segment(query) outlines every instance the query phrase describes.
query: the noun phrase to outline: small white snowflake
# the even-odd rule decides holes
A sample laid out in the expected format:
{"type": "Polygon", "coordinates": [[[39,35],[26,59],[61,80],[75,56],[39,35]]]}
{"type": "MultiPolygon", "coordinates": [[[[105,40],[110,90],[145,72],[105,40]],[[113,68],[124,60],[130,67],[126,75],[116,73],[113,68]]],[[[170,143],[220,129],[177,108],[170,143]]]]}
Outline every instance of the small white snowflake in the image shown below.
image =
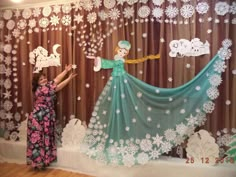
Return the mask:
{"type": "Polygon", "coordinates": [[[97,20],[97,14],[94,12],[90,13],[89,13],[87,17],[87,21],[92,24],[93,23],[97,20]]]}
{"type": "Polygon", "coordinates": [[[228,67],[226,66],[224,61],[216,61],[214,65],[214,71],[215,71],[219,73],[225,72],[225,69],[228,67]]]}
{"type": "Polygon", "coordinates": [[[208,97],[212,100],[216,99],[219,95],[219,92],[217,88],[215,87],[210,87],[207,91],[207,93],[208,97]]]}
{"type": "Polygon", "coordinates": [[[125,18],[129,19],[133,17],[134,15],[134,8],[132,7],[126,7],[123,12],[125,18]]]}
{"type": "Polygon", "coordinates": [[[149,7],[147,6],[142,6],[138,9],[138,13],[139,17],[143,18],[147,18],[150,14],[151,11],[149,7]]]}

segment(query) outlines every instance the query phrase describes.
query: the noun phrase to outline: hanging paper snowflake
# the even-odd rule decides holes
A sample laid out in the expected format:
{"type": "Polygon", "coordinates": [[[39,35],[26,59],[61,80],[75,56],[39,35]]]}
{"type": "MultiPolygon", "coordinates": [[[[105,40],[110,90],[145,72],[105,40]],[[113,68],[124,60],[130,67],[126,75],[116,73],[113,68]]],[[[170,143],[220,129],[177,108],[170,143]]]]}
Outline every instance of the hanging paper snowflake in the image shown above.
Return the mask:
{"type": "Polygon", "coordinates": [[[60,18],[57,16],[54,15],[50,17],[50,19],[51,25],[55,26],[60,23],[59,22],[60,18]]]}
{"type": "Polygon", "coordinates": [[[57,14],[61,12],[61,6],[60,5],[57,5],[53,6],[53,11],[56,15],[57,14]]]}
{"type": "Polygon", "coordinates": [[[22,13],[22,17],[26,19],[29,19],[31,17],[32,13],[31,9],[24,9],[22,13]]]}
{"type": "Polygon", "coordinates": [[[163,9],[159,7],[155,7],[152,12],[152,15],[156,18],[161,18],[162,17],[164,12],[163,13],[163,9]]]}
{"type": "Polygon", "coordinates": [[[189,4],[185,4],[187,5],[183,5],[180,10],[180,14],[185,18],[188,18],[192,17],[193,13],[194,15],[194,7],[191,5],[189,4]]]}
{"type": "Polygon", "coordinates": [[[134,11],[133,7],[126,7],[123,12],[124,16],[124,17],[128,19],[133,17],[134,15],[134,11]]]}
{"type": "Polygon", "coordinates": [[[40,19],[39,22],[39,26],[43,28],[47,28],[49,24],[49,22],[48,18],[44,17],[40,19]]]}
{"type": "Polygon", "coordinates": [[[22,30],[26,28],[25,27],[27,26],[27,24],[26,20],[22,19],[17,23],[17,27],[22,30]]]}
{"type": "Polygon", "coordinates": [[[203,104],[203,110],[207,113],[212,113],[215,107],[215,104],[211,101],[209,101],[203,104]]]}
{"type": "Polygon", "coordinates": [[[164,0],[152,0],[153,4],[158,5],[156,6],[161,6],[163,4],[164,0]]]}
{"type": "Polygon", "coordinates": [[[232,46],[232,40],[230,39],[225,39],[222,41],[222,45],[224,48],[228,48],[232,46]]]}
{"type": "Polygon", "coordinates": [[[94,12],[90,13],[89,13],[87,17],[87,21],[91,24],[95,22],[96,22],[97,18],[97,14],[94,12]]]}
{"type": "Polygon", "coordinates": [[[93,8],[93,2],[92,4],[91,0],[83,0],[82,2],[81,0],[82,6],[84,9],[84,10],[89,11],[91,11],[93,8]]]}
{"type": "Polygon", "coordinates": [[[138,13],[139,17],[144,18],[145,18],[149,16],[151,11],[149,7],[147,6],[143,6],[138,9],[138,13]]]}
{"type": "Polygon", "coordinates": [[[167,7],[165,11],[166,15],[170,18],[174,18],[178,15],[179,11],[178,8],[171,5],[167,7]]]}
{"type": "Polygon", "coordinates": [[[41,13],[41,9],[39,8],[35,8],[33,11],[33,16],[35,17],[39,17],[41,13]]]}
{"type": "Polygon", "coordinates": [[[236,13],[236,2],[233,2],[231,6],[230,7],[230,14],[231,12],[234,16],[236,13]]]}
{"type": "Polygon", "coordinates": [[[61,20],[62,24],[66,26],[69,26],[71,23],[71,16],[69,15],[64,15],[61,20]]]}
{"type": "Polygon", "coordinates": [[[98,15],[101,20],[104,21],[108,18],[108,14],[103,10],[102,10],[98,12],[98,15]]]}
{"type": "Polygon", "coordinates": [[[69,4],[63,4],[62,7],[62,12],[66,14],[70,13],[72,8],[71,5],[72,4],[67,3],[69,4]]]}
{"type": "Polygon", "coordinates": [[[103,2],[105,7],[109,9],[112,9],[114,6],[115,8],[116,2],[115,0],[104,0],[103,2]]]}
{"type": "Polygon", "coordinates": [[[217,15],[223,16],[227,13],[229,12],[229,8],[230,8],[229,4],[226,2],[217,2],[215,5],[215,11],[217,15]]]}
{"type": "Polygon", "coordinates": [[[9,20],[6,25],[7,29],[12,30],[15,26],[15,21],[11,20],[9,20]]]}
{"type": "Polygon", "coordinates": [[[48,17],[51,13],[52,12],[52,8],[49,6],[47,6],[43,8],[42,13],[44,17],[48,17]]]}
{"type": "Polygon", "coordinates": [[[109,12],[109,16],[112,20],[116,20],[120,17],[120,13],[119,9],[115,8],[113,10],[112,8],[109,12]]]}
{"type": "Polygon", "coordinates": [[[223,47],[219,49],[218,53],[219,57],[223,59],[223,60],[227,60],[230,59],[230,58],[232,54],[231,50],[227,48],[223,48],[223,47]]]}
{"type": "Polygon", "coordinates": [[[5,10],[3,14],[3,18],[6,20],[8,20],[12,18],[13,14],[12,10],[5,10]]]}
{"type": "Polygon", "coordinates": [[[93,3],[94,7],[99,8],[102,4],[102,0],[93,0],[93,3]]]}
{"type": "Polygon", "coordinates": [[[207,2],[199,2],[196,7],[196,11],[200,14],[204,14],[208,12],[209,8],[209,6],[207,2]]]}

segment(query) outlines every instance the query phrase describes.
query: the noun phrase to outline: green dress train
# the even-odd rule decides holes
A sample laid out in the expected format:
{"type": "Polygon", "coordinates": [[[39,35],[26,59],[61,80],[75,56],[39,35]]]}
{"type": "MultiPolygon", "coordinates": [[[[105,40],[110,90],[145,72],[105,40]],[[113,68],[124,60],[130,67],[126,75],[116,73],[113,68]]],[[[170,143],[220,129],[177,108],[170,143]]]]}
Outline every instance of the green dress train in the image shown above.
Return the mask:
{"type": "Polygon", "coordinates": [[[127,73],[124,68],[124,59],[119,59],[111,60],[101,59],[101,68],[106,69],[113,68],[113,73],[95,104],[85,137],[80,147],[81,151],[90,157],[106,164],[131,166],[138,164],[144,164],[151,160],[157,159],[161,154],[166,153],[173,147],[183,142],[184,139],[192,134],[197,126],[202,125],[206,119],[206,113],[211,113],[214,109],[215,103],[212,101],[217,98],[219,94],[217,87],[222,83],[221,74],[224,70],[225,59],[221,57],[225,54],[217,54],[204,68],[200,73],[189,82],[177,88],[160,88],[149,85],[127,73]]]}

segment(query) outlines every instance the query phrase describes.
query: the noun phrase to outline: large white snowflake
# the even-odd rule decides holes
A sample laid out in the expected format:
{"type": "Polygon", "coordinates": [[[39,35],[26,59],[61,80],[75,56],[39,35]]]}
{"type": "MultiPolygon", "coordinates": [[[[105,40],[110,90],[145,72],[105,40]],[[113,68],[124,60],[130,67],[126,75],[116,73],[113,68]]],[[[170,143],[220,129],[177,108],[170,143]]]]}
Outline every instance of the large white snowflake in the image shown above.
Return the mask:
{"type": "Polygon", "coordinates": [[[53,7],[53,12],[57,14],[61,11],[61,6],[60,5],[56,5],[54,6],[53,7]]]}
{"type": "Polygon", "coordinates": [[[39,8],[35,8],[33,11],[33,16],[35,17],[39,17],[41,13],[41,9],[39,8]]]}
{"type": "Polygon", "coordinates": [[[176,131],[178,134],[182,136],[186,134],[187,128],[187,126],[182,123],[181,124],[177,124],[176,127],[176,131]]]}
{"type": "Polygon", "coordinates": [[[192,5],[188,4],[184,5],[183,5],[180,10],[181,15],[185,18],[189,18],[192,17],[193,13],[194,15],[194,7],[192,5]]]}
{"type": "Polygon", "coordinates": [[[152,15],[156,18],[161,18],[163,15],[163,9],[159,7],[155,7],[152,12],[152,15]]]}
{"type": "Polygon", "coordinates": [[[74,15],[74,21],[78,22],[76,23],[79,24],[81,22],[83,22],[83,16],[78,13],[77,15],[74,15]]]}
{"type": "Polygon", "coordinates": [[[109,16],[112,20],[116,20],[120,17],[120,13],[119,9],[115,8],[111,9],[109,12],[109,16]]]}
{"type": "Polygon", "coordinates": [[[91,0],[85,0],[80,2],[82,2],[82,7],[87,11],[91,11],[93,8],[93,2],[92,4],[91,0]]]}
{"type": "Polygon", "coordinates": [[[230,13],[235,14],[236,14],[236,2],[233,2],[231,6],[230,7],[230,13]]]}
{"type": "Polygon", "coordinates": [[[25,27],[27,26],[26,20],[25,19],[22,19],[17,23],[17,27],[22,30],[26,28],[25,27]]]}
{"type": "Polygon", "coordinates": [[[164,0],[152,0],[154,2],[152,3],[158,6],[161,6],[163,4],[164,0]]]}
{"type": "Polygon", "coordinates": [[[135,163],[135,159],[133,155],[131,154],[125,154],[123,157],[123,162],[125,166],[130,167],[134,165],[135,163]]]}
{"type": "Polygon", "coordinates": [[[149,153],[149,155],[151,159],[155,159],[159,158],[159,157],[161,154],[159,148],[157,151],[157,148],[152,149],[149,153]]]}
{"type": "Polygon", "coordinates": [[[203,110],[207,113],[212,113],[215,107],[215,105],[212,101],[208,101],[204,103],[203,106],[203,110]]]}
{"type": "Polygon", "coordinates": [[[44,17],[40,19],[39,22],[39,26],[43,28],[44,28],[48,27],[49,23],[49,22],[48,18],[44,17]]]}
{"type": "Polygon", "coordinates": [[[225,69],[228,67],[226,66],[224,61],[216,61],[214,65],[214,71],[215,71],[219,73],[225,72],[225,69]]]}
{"type": "Polygon", "coordinates": [[[57,26],[55,25],[59,24],[59,20],[61,19],[57,16],[54,15],[50,17],[50,19],[51,25],[57,26]]]}
{"type": "Polygon", "coordinates": [[[71,16],[69,15],[64,15],[61,20],[62,24],[66,26],[69,26],[71,23],[71,16]]]}
{"type": "Polygon", "coordinates": [[[145,152],[150,151],[152,148],[152,144],[151,140],[147,139],[143,139],[142,141],[141,139],[140,146],[141,150],[145,152]]]}
{"type": "Polygon", "coordinates": [[[116,2],[115,0],[104,0],[103,2],[105,7],[109,9],[112,9],[114,6],[115,8],[116,2]]]}
{"type": "Polygon", "coordinates": [[[217,88],[215,87],[210,87],[207,91],[207,93],[208,97],[212,100],[216,99],[219,95],[219,92],[217,88]]]}
{"type": "Polygon", "coordinates": [[[171,5],[167,7],[165,11],[166,15],[170,18],[174,18],[178,15],[179,11],[178,8],[171,5]]]}
{"type": "Polygon", "coordinates": [[[232,46],[232,40],[230,39],[225,39],[222,41],[222,45],[224,48],[228,48],[232,46]]]}
{"type": "Polygon", "coordinates": [[[155,137],[152,137],[153,141],[153,144],[158,146],[156,147],[158,147],[164,142],[162,140],[163,136],[159,136],[157,133],[155,137]]]}
{"type": "Polygon", "coordinates": [[[169,141],[170,141],[174,140],[176,136],[176,132],[172,129],[168,129],[164,132],[165,138],[169,141]]]}
{"type": "Polygon", "coordinates": [[[222,47],[222,48],[219,49],[218,54],[221,59],[226,60],[230,59],[230,58],[232,54],[231,50],[227,48],[222,47]]]}
{"type": "Polygon", "coordinates": [[[99,8],[102,4],[102,0],[93,0],[93,3],[94,7],[99,8]]]}
{"type": "Polygon", "coordinates": [[[151,11],[150,8],[151,7],[146,6],[142,6],[138,9],[138,13],[139,17],[144,18],[148,17],[149,16],[151,11]]]}
{"type": "Polygon", "coordinates": [[[87,17],[87,21],[92,24],[93,23],[97,20],[97,14],[94,12],[90,12],[92,13],[89,13],[87,17]]]}
{"type": "Polygon", "coordinates": [[[143,153],[139,153],[137,157],[137,160],[139,164],[144,164],[148,162],[149,161],[149,157],[147,153],[141,152],[143,153]]]}
{"type": "Polygon", "coordinates": [[[11,101],[8,100],[4,101],[4,102],[3,106],[6,111],[10,111],[12,109],[13,105],[11,101]]]}
{"type": "Polygon", "coordinates": [[[215,11],[217,15],[223,16],[227,13],[229,12],[229,8],[230,8],[229,4],[226,2],[217,2],[215,5],[215,11]]]}
{"type": "Polygon", "coordinates": [[[72,9],[71,4],[67,3],[69,4],[66,4],[62,5],[62,12],[67,14],[71,12],[72,9]]]}
{"type": "Polygon", "coordinates": [[[217,87],[218,86],[222,83],[222,79],[220,75],[216,74],[212,74],[214,75],[210,76],[209,81],[211,85],[217,87]]]}
{"type": "Polygon", "coordinates": [[[24,9],[22,13],[22,17],[26,19],[30,18],[32,14],[32,13],[31,9],[24,9]]]}
{"type": "Polygon", "coordinates": [[[134,13],[134,11],[133,7],[126,7],[123,12],[124,16],[124,17],[128,19],[133,17],[134,13]]]}
{"type": "Polygon", "coordinates": [[[162,154],[163,153],[165,153],[170,151],[172,147],[170,143],[168,142],[164,142],[161,147],[162,154]]]}
{"type": "Polygon", "coordinates": [[[200,14],[204,14],[208,12],[209,8],[209,6],[207,2],[199,2],[196,7],[196,11],[200,14]]]}

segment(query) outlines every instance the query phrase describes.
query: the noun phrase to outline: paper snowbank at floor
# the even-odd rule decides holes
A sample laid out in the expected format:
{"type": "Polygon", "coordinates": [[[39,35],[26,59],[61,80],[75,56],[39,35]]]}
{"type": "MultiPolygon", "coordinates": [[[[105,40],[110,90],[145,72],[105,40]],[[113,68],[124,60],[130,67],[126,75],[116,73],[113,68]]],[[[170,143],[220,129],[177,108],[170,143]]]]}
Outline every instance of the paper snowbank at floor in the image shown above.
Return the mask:
{"type": "MultiPolygon", "coordinates": [[[[123,166],[115,167],[104,165],[97,162],[80,153],[79,150],[75,144],[79,143],[85,132],[82,126],[81,128],[81,123],[76,120],[72,120],[67,126],[62,137],[63,144],[64,146],[59,148],[57,153],[58,157],[57,162],[52,165],[51,168],[58,168],[70,171],[74,171],[100,177],[145,177],[143,176],[152,177],[210,177],[236,177],[236,162],[232,163],[225,163],[214,165],[204,164],[200,162],[188,163],[186,159],[182,159],[163,156],[159,159],[140,166],[126,167],[123,166]],[[78,136],[71,136],[75,134],[78,136]],[[77,124],[77,126],[71,126],[77,124]],[[70,132],[73,131],[74,133],[70,132]]],[[[0,138],[0,162],[12,162],[21,164],[25,164],[26,160],[26,141],[24,137],[26,132],[22,132],[21,137],[22,140],[17,142],[9,141],[0,138]]]]}

